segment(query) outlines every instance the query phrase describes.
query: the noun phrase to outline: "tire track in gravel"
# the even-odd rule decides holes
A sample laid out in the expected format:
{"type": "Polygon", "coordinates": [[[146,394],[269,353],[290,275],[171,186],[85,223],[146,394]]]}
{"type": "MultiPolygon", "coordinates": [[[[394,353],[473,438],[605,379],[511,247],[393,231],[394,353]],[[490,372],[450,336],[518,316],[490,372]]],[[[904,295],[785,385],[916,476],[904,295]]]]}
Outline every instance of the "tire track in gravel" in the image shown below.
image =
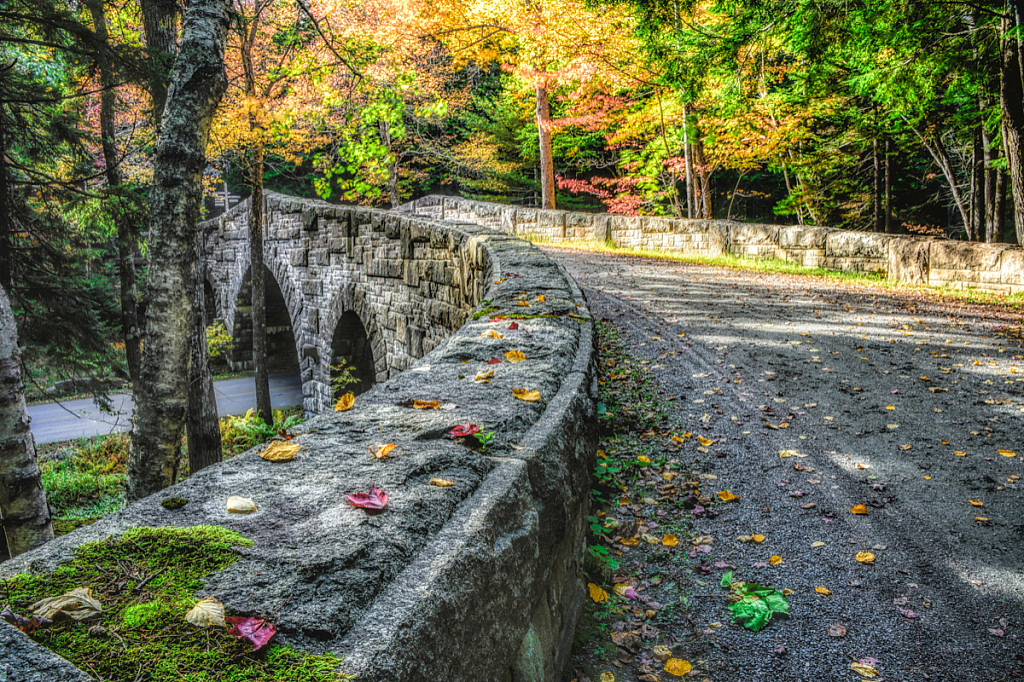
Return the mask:
{"type": "MultiPolygon", "coordinates": [[[[690,613],[699,630],[663,634],[683,641],[675,648],[710,680],[855,680],[849,663],[868,656],[878,660],[879,680],[1002,680],[1024,675],[1024,518],[1019,486],[1024,450],[1024,366],[1019,312],[969,306],[872,287],[551,248],[587,293],[594,316],[610,321],[667,394],[682,396],[672,427],[717,440],[704,454],[688,443],[684,458],[706,477],[707,491],[727,489],[741,497],[713,519],[695,519],[693,533],[714,537],[712,553],[692,560],[711,572],[694,571],[685,577],[693,593],[719,593],[717,561],[736,566],[735,579],[796,590],[789,598],[792,617],[755,634],[730,623],[723,598],[696,598],[690,613]],[[736,537],[757,533],[767,536],[762,544],[740,543],[736,537]],[[865,550],[877,555],[873,565],[858,563],[855,556],[865,550]],[[845,637],[829,637],[830,625],[846,626],[845,637]],[[774,554],[784,559],[779,566],[761,566],[774,554]],[[858,504],[867,504],[867,515],[849,513],[858,504]],[[1001,457],[999,449],[1015,450],[1017,457],[1001,457]],[[787,449],[807,457],[779,457],[787,449]],[[815,594],[816,586],[829,588],[831,595],[815,594]]],[[[621,669],[618,680],[637,679],[621,669]]]]}

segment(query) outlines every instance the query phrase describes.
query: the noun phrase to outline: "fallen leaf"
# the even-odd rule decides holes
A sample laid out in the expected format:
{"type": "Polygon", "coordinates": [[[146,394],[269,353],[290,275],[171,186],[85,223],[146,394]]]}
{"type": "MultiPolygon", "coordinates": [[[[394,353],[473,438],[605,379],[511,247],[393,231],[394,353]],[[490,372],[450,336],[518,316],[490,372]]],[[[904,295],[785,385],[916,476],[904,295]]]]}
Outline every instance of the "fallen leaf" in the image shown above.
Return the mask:
{"type": "Polygon", "coordinates": [[[521,307],[530,307],[530,304],[526,301],[519,301],[518,300],[517,305],[521,307]]]}
{"type": "Polygon", "coordinates": [[[346,495],[349,505],[367,510],[383,510],[388,502],[389,497],[387,493],[382,490],[375,488],[372,484],[369,493],[358,493],[346,495]]]}
{"type": "Polygon", "coordinates": [[[538,295],[536,299],[537,302],[544,302],[547,300],[546,299],[545,295],[538,295]]]}
{"type": "Polygon", "coordinates": [[[202,628],[217,627],[226,627],[224,605],[215,598],[209,597],[201,600],[186,614],[185,620],[189,623],[202,628]]]}
{"type": "Polygon", "coordinates": [[[833,593],[829,589],[822,586],[817,586],[819,587],[815,587],[815,592],[816,592],[823,595],[830,595],[833,593]]]}
{"type": "Polygon", "coordinates": [[[1005,449],[999,449],[998,452],[1001,455],[1009,458],[1016,457],[1016,453],[1013,451],[1005,449]]]}
{"type": "Polygon", "coordinates": [[[791,458],[789,457],[804,458],[808,455],[799,453],[797,450],[779,450],[779,458],[791,458]]]}
{"type": "Polygon", "coordinates": [[[911,619],[917,618],[919,616],[915,612],[909,609],[898,607],[898,611],[904,616],[911,619]]]}
{"type": "Polygon", "coordinates": [[[900,445],[899,448],[902,451],[908,451],[912,448],[912,444],[903,444],[905,445],[900,445]]]}
{"type": "Polygon", "coordinates": [[[954,451],[954,455],[958,456],[959,457],[966,457],[966,452],[958,451],[954,451]]]}
{"type": "Polygon", "coordinates": [[[606,671],[601,673],[599,680],[599,682],[616,682],[616,679],[613,673],[609,671],[606,671]]]}
{"type": "Polygon", "coordinates": [[[896,409],[892,404],[888,404],[885,409],[889,411],[893,411],[896,409]]]}
{"type": "Polygon", "coordinates": [[[346,393],[340,397],[335,405],[335,411],[343,412],[347,411],[353,407],[355,400],[355,396],[351,393],[346,393]]]}
{"type": "Polygon", "coordinates": [[[830,636],[835,637],[842,637],[846,635],[847,631],[846,627],[840,624],[836,624],[829,627],[828,632],[830,636]]]}
{"type": "Polygon", "coordinates": [[[779,555],[772,555],[768,561],[769,565],[775,566],[781,564],[783,560],[779,555]]]}
{"type": "Polygon", "coordinates": [[[851,663],[850,668],[852,670],[865,678],[870,678],[875,677],[879,674],[878,670],[870,666],[859,663],[851,663]]]}
{"type": "Polygon", "coordinates": [[[702,446],[707,447],[713,444],[715,442],[711,439],[710,439],[703,437],[698,437],[698,440],[702,446]]]}
{"type": "Polygon", "coordinates": [[[375,450],[367,446],[371,453],[375,458],[383,460],[388,458],[389,453],[393,451],[398,446],[389,443],[380,446],[375,450]]]}
{"type": "Polygon", "coordinates": [[[756,543],[760,544],[761,543],[765,540],[765,536],[762,534],[754,534],[752,537],[753,542],[756,543]]]}
{"type": "Polygon", "coordinates": [[[49,619],[36,617],[26,618],[12,610],[8,603],[0,614],[0,618],[23,632],[30,635],[40,629],[48,627],[53,623],[49,619]]]}
{"type": "Polygon", "coordinates": [[[512,389],[512,393],[517,399],[529,402],[536,402],[541,400],[541,396],[538,390],[531,391],[524,389],[512,389]]]}
{"type": "Polygon", "coordinates": [[[975,500],[971,499],[973,500],[969,500],[970,505],[977,507],[984,507],[984,503],[979,500],[975,500]]]}
{"type": "Polygon", "coordinates": [[[662,545],[670,547],[674,547],[678,545],[678,541],[677,537],[673,534],[665,534],[662,540],[662,545]]]}
{"type": "Polygon", "coordinates": [[[814,541],[816,542],[812,542],[810,546],[814,548],[825,546],[826,543],[821,541],[814,541]]]}
{"type": "Polygon", "coordinates": [[[860,552],[855,556],[857,562],[864,563],[872,563],[875,559],[875,555],[870,552],[860,552]]]}
{"type": "Polygon", "coordinates": [[[503,335],[495,330],[489,330],[480,335],[481,337],[488,338],[503,339],[503,335]]]}
{"type": "Polygon", "coordinates": [[[523,361],[527,359],[526,355],[520,351],[516,350],[512,350],[504,354],[509,363],[517,363],[523,361]]]}
{"type": "Polygon", "coordinates": [[[684,676],[691,672],[692,666],[688,661],[676,658],[669,658],[665,663],[663,670],[669,674],[678,677],[684,676]]]}
{"type": "Polygon", "coordinates": [[[412,408],[417,409],[438,409],[440,406],[440,402],[436,400],[425,401],[423,400],[413,400],[412,408]]]}
{"type": "Polygon", "coordinates": [[[232,496],[227,499],[226,506],[227,510],[232,513],[245,514],[257,511],[257,507],[252,499],[238,496],[232,496]]]}
{"type": "Polygon", "coordinates": [[[637,457],[637,461],[644,464],[650,464],[651,460],[645,455],[641,455],[637,457]]]}
{"type": "Polygon", "coordinates": [[[668,646],[662,645],[657,645],[652,648],[653,658],[659,662],[664,662],[671,658],[672,658],[672,651],[668,646]]]}
{"type": "Polygon", "coordinates": [[[590,598],[596,603],[600,603],[606,601],[609,596],[605,590],[593,583],[588,584],[590,598]]]}
{"type": "Polygon", "coordinates": [[[865,515],[869,513],[867,507],[863,504],[858,504],[850,509],[851,514],[865,515]]]}
{"type": "Polygon", "coordinates": [[[69,619],[79,622],[102,614],[102,607],[99,601],[92,597],[91,588],[80,587],[71,590],[62,595],[43,599],[34,603],[29,607],[35,618],[56,621],[60,619],[69,619]]]}
{"type": "Polygon", "coordinates": [[[632,538],[625,538],[620,540],[621,544],[628,546],[635,546],[639,544],[639,540],[634,537],[632,538]]]}
{"type": "Polygon", "coordinates": [[[499,358],[495,357],[487,361],[486,364],[490,365],[501,364],[502,361],[499,358]]]}
{"type": "Polygon", "coordinates": [[[466,423],[468,424],[458,425],[448,431],[448,436],[454,439],[459,438],[467,437],[477,433],[481,430],[479,428],[476,424],[466,423]]]}
{"type": "Polygon", "coordinates": [[[475,382],[487,382],[494,377],[495,372],[492,368],[492,370],[482,371],[478,372],[474,379],[475,382]]]}
{"type": "Polygon", "coordinates": [[[517,322],[513,322],[509,325],[508,329],[511,330],[516,331],[514,330],[519,330],[519,325],[517,322]]]}
{"type": "Polygon", "coordinates": [[[268,461],[279,462],[284,462],[292,460],[302,448],[299,444],[285,441],[274,440],[264,450],[259,453],[261,458],[268,461]]]}
{"type": "Polygon", "coordinates": [[[633,600],[637,599],[637,595],[634,589],[631,585],[625,583],[615,584],[613,588],[614,592],[620,596],[633,600]]]}
{"type": "Polygon", "coordinates": [[[224,620],[232,625],[226,634],[250,641],[253,645],[252,651],[256,651],[265,646],[276,633],[276,629],[270,622],[258,617],[229,617],[224,620]]]}
{"type": "Polygon", "coordinates": [[[724,503],[726,503],[738,500],[739,498],[738,496],[726,490],[718,492],[716,495],[724,503]]]}
{"type": "Polygon", "coordinates": [[[454,485],[454,481],[435,477],[430,479],[429,483],[438,487],[450,487],[454,485]]]}

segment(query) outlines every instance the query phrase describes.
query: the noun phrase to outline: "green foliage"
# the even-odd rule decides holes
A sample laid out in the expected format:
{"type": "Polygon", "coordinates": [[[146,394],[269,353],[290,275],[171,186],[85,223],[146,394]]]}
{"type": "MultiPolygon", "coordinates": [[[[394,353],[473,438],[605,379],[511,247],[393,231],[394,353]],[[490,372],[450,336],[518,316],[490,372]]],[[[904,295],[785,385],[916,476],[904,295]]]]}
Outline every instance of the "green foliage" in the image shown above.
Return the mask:
{"type": "Polygon", "coordinates": [[[39,451],[43,486],[46,491],[48,502],[54,511],[54,518],[58,520],[94,519],[121,508],[124,502],[124,479],[129,450],[129,436],[125,432],[81,440],[70,444],[40,446],[39,451]]]}
{"type": "Polygon", "coordinates": [[[226,459],[270,440],[280,431],[286,431],[303,422],[304,416],[300,409],[286,411],[274,410],[274,425],[268,425],[258,416],[254,410],[249,410],[244,416],[228,416],[220,420],[220,427],[222,446],[226,459]]]}
{"type": "Polygon", "coordinates": [[[229,635],[226,629],[201,629],[185,623],[184,616],[197,601],[195,593],[203,587],[203,577],[238,562],[236,547],[254,544],[233,531],[214,526],[198,526],[189,528],[131,528],[119,536],[79,546],[72,561],[47,574],[22,574],[4,582],[6,600],[16,612],[25,613],[32,602],[80,587],[89,587],[104,608],[101,618],[88,623],[62,623],[33,633],[32,638],[71,662],[112,682],[134,682],[142,669],[147,679],[198,682],[335,682],[349,678],[336,672],[340,661],[331,655],[313,656],[272,643],[263,656],[251,656],[251,643],[229,635]],[[96,623],[117,636],[93,637],[87,634],[87,628],[96,623]],[[135,590],[146,579],[144,592],[135,590]],[[126,577],[111,581],[111,575],[126,577]]]}
{"type": "Polygon", "coordinates": [[[335,365],[331,365],[331,379],[332,395],[336,398],[345,393],[348,386],[361,383],[361,379],[353,374],[355,367],[347,364],[346,360],[343,360],[335,365]]]}
{"type": "Polygon", "coordinates": [[[224,324],[221,320],[216,320],[206,328],[206,334],[210,360],[225,358],[234,348],[234,340],[224,324]]]}

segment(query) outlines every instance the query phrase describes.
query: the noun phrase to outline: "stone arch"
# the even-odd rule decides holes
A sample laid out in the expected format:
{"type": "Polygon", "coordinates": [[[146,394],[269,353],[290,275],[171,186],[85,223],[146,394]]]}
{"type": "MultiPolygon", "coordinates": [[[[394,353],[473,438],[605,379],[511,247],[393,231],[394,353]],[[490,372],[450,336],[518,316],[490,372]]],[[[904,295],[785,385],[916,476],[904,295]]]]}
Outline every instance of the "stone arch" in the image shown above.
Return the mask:
{"type": "MultiPolygon", "coordinates": [[[[300,335],[300,328],[297,323],[301,320],[301,313],[297,311],[273,270],[265,266],[268,348],[268,364],[271,372],[287,370],[300,371],[298,339],[300,335]]],[[[230,331],[235,343],[230,366],[235,370],[249,370],[253,369],[252,352],[251,301],[250,268],[245,267],[234,291],[230,331]]]]}

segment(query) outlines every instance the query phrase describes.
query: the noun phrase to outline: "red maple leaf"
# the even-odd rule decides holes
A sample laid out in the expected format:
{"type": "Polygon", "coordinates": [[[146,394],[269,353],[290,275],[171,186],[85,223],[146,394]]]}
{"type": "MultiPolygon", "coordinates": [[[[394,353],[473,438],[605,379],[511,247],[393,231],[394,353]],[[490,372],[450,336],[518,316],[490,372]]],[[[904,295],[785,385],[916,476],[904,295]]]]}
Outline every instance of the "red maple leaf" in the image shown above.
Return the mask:
{"type": "Polygon", "coordinates": [[[479,432],[479,428],[476,424],[466,423],[468,424],[459,425],[451,429],[448,434],[452,439],[467,437],[479,432]]]}
{"type": "Polygon", "coordinates": [[[486,364],[490,365],[499,364],[502,362],[499,358],[495,357],[487,361],[486,364]]]}
{"type": "Polygon", "coordinates": [[[511,330],[519,330],[519,326],[517,322],[513,322],[509,325],[508,329],[511,330]]]}
{"type": "Polygon", "coordinates": [[[346,495],[349,505],[367,510],[383,510],[388,502],[389,495],[382,490],[375,488],[371,483],[370,493],[358,493],[346,495]]]}
{"type": "Polygon", "coordinates": [[[259,617],[228,617],[224,619],[232,625],[227,634],[252,642],[254,651],[258,650],[267,644],[276,633],[276,628],[269,622],[259,617]]]}

